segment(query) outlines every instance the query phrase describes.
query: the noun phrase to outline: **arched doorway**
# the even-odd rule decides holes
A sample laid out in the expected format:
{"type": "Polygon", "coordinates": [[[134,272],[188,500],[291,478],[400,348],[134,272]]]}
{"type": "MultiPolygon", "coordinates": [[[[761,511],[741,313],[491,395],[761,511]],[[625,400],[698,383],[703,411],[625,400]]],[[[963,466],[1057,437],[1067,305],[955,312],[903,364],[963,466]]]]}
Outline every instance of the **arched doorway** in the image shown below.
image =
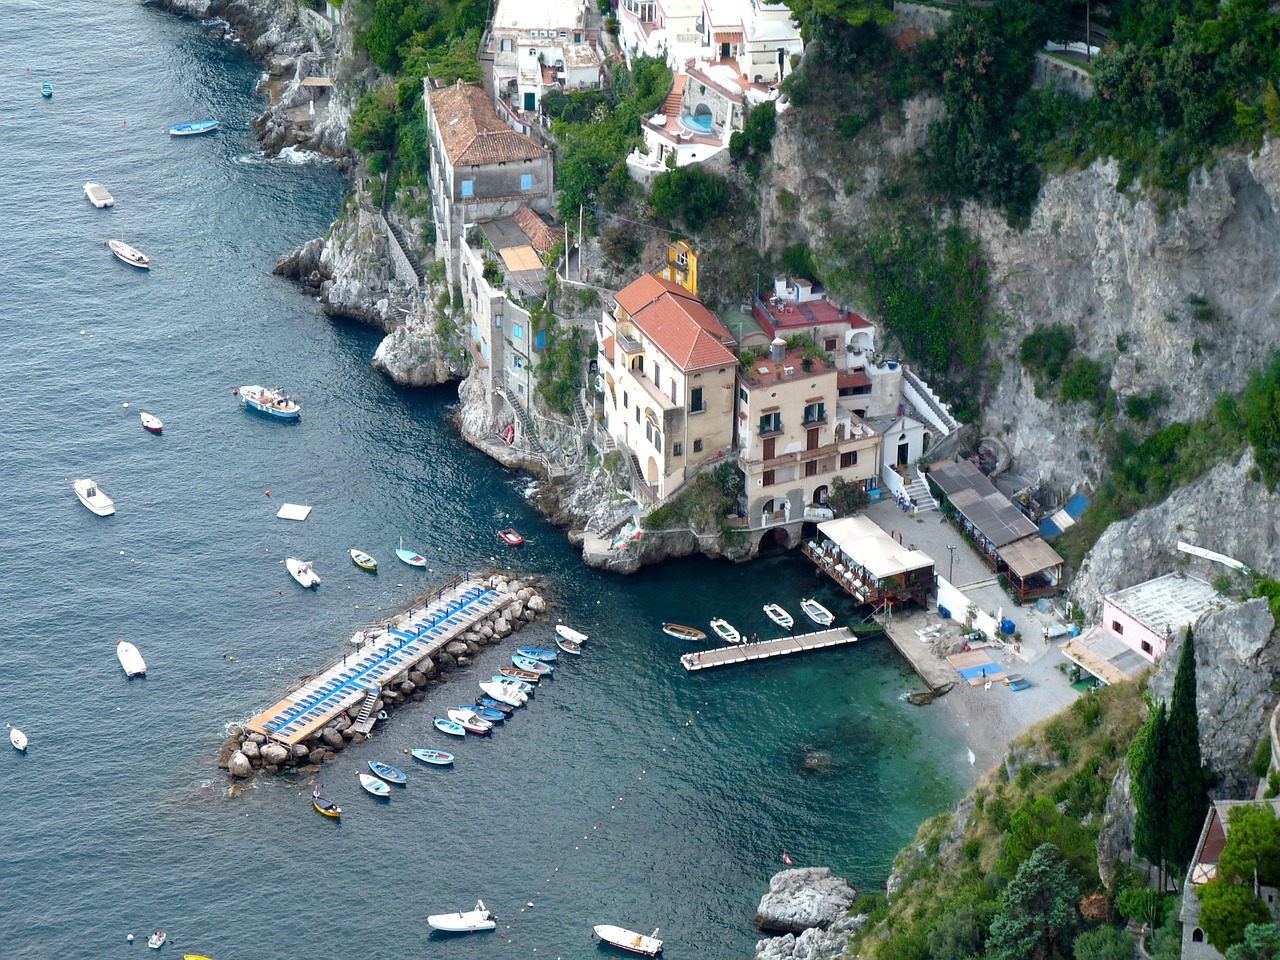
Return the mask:
{"type": "Polygon", "coordinates": [[[659,468],[656,460],[652,455],[648,459],[646,467],[646,482],[652,486],[657,484],[659,480],[659,468]]]}
{"type": "Polygon", "coordinates": [[[781,550],[785,550],[788,545],[788,537],[786,529],[782,527],[776,527],[767,531],[762,535],[760,543],[760,552],[781,550]]]}
{"type": "Polygon", "coordinates": [[[605,381],[608,389],[611,405],[616,411],[617,408],[617,401],[615,381],[611,373],[606,373],[605,377],[605,381]]]}
{"type": "Polygon", "coordinates": [[[811,500],[811,504],[815,506],[828,506],[829,486],[825,484],[815,487],[811,500]]]}

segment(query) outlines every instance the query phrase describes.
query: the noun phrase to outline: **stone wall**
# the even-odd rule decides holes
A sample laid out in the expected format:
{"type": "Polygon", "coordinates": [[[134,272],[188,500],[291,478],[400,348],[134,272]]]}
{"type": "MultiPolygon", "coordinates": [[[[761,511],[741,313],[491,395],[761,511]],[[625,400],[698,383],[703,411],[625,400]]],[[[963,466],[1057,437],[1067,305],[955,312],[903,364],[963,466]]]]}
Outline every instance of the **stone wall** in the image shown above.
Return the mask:
{"type": "Polygon", "coordinates": [[[1091,74],[1085,67],[1070,63],[1044,52],[1038,52],[1033,65],[1033,87],[1039,89],[1050,86],[1081,99],[1089,99],[1095,92],[1094,82],[1091,74]]]}

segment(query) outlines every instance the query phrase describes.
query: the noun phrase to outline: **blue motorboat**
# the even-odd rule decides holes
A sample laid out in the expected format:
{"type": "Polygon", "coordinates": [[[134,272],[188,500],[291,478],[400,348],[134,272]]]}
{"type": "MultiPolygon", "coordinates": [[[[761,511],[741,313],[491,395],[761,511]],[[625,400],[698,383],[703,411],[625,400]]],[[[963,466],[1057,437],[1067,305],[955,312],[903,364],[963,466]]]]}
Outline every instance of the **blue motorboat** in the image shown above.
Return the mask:
{"type": "Polygon", "coordinates": [[[464,728],[458,724],[446,718],[442,718],[436,717],[433,721],[436,728],[442,732],[449,735],[459,737],[466,737],[466,732],[464,728]]]}
{"type": "Polygon", "coordinates": [[[455,758],[453,754],[445,751],[430,749],[423,749],[419,748],[410,750],[412,758],[428,764],[443,766],[452,765],[455,758]]]}
{"type": "Polygon", "coordinates": [[[549,664],[517,654],[513,654],[511,658],[512,662],[516,668],[540,675],[550,674],[554,668],[549,664]]]}
{"type": "Polygon", "coordinates": [[[369,760],[368,764],[373,773],[387,782],[402,785],[407,783],[407,775],[396,767],[376,760],[369,760]]]}
{"type": "Polygon", "coordinates": [[[220,120],[203,120],[177,125],[169,128],[169,135],[175,137],[192,136],[206,134],[217,130],[220,126],[220,120]]]}
{"type": "Polygon", "coordinates": [[[278,419],[292,421],[300,419],[300,407],[297,402],[286,397],[279,388],[268,388],[257,385],[246,385],[238,388],[237,392],[243,405],[247,408],[278,419]]]}
{"type": "Polygon", "coordinates": [[[534,648],[522,647],[517,649],[516,653],[529,659],[550,663],[557,660],[557,652],[542,648],[534,648]]]}
{"type": "Polygon", "coordinates": [[[51,81],[46,80],[41,83],[41,94],[44,98],[49,99],[53,97],[54,91],[54,87],[51,81]]]}
{"type": "Polygon", "coordinates": [[[481,719],[493,723],[501,722],[506,719],[506,714],[499,711],[480,704],[470,705],[459,705],[459,709],[473,713],[481,719]]]}
{"type": "Polygon", "coordinates": [[[515,707],[509,704],[501,702],[490,697],[481,697],[476,700],[477,705],[483,706],[500,712],[507,715],[514,713],[515,707]]]}

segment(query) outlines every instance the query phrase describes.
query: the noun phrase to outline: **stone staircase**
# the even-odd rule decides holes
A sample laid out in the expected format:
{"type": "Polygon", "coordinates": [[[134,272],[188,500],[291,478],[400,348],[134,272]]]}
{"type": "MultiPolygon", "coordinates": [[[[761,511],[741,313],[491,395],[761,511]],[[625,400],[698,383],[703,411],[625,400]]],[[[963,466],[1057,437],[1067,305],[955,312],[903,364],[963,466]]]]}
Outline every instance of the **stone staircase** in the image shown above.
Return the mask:
{"type": "Polygon", "coordinates": [[[351,729],[362,734],[368,734],[375,722],[374,710],[379,696],[378,688],[370,688],[367,693],[351,729]]]}
{"type": "Polygon", "coordinates": [[[666,116],[672,118],[679,116],[683,93],[683,88],[686,78],[682,72],[675,75],[672,89],[665,101],[661,112],[666,116]]]}
{"type": "Polygon", "coordinates": [[[916,505],[916,513],[924,513],[937,510],[937,505],[926,481],[918,477],[906,485],[906,493],[916,505]]]}
{"type": "Polygon", "coordinates": [[[590,425],[590,419],[584,406],[580,395],[575,395],[573,402],[573,414],[574,422],[580,431],[586,433],[590,425]]]}
{"type": "Polygon", "coordinates": [[[420,288],[425,282],[427,273],[421,263],[414,254],[407,238],[400,227],[389,219],[383,214],[383,219],[391,235],[399,246],[404,257],[412,268],[418,280],[420,288]]]}
{"type": "Polygon", "coordinates": [[[499,397],[503,398],[513,410],[521,426],[521,434],[530,448],[545,456],[546,451],[538,438],[532,421],[522,404],[512,396],[503,388],[499,387],[495,391],[499,397]]]}

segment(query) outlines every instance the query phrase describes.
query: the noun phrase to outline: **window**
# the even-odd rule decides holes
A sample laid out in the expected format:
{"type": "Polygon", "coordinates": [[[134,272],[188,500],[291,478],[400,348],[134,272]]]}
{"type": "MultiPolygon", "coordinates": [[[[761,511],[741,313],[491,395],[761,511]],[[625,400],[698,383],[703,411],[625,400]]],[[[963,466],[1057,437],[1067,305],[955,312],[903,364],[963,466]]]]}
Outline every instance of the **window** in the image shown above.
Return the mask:
{"type": "Polygon", "coordinates": [[[582,33],[575,31],[573,40],[574,44],[580,44],[582,41],[582,33]]]}
{"type": "Polygon", "coordinates": [[[1143,640],[1141,643],[1142,652],[1151,655],[1153,651],[1151,644],[1147,641],[1143,640]]]}
{"type": "Polygon", "coordinates": [[[837,341],[836,337],[829,337],[824,340],[824,349],[829,353],[836,351],[837,341]]]}
{"type": "Polygon", "coordinates": [[[646,439],[652,443],[654,438],[654,434],[653,423],[646,421],[646,439]]]}
{"type": "Polygon", "coordinates": [[[695,439],[693,448],[695,452],[702,452],[703,448],[703,439],[695,439]]]}
{"type": "Polygon", "coordinates": [[[1112,631],[1118,635],[1123,635],[1123,625],[1118,621],[1112,621],[1111,627],[1112,631]]]}
{"type": "Polygon", "coordinates": [[[638,425],[641,421],[641,412],[638,406],[635,409],[635,421],[638,425]]]}
{"type": "Polygon", "coordinates": [[[524,364],[522,355],[513,352],[512,357],[512,367],[517,370],[522,369],[524,364]]]}
{"type": "Polygon", "coordinates": [[[702,387],[695,387],[691,393],[690,406],[691,412],[697,413],[705,411],[702,387]]]}
{"type": "Polygon", "coordinates": [[[501,52],[512,52],[512,42],[510,38],[504,38],[501,42],[501,52]]]}
{"type": "Polygon", "coordinates": [[[815,459],[806,462],[804,474],[807,477],[811,477],[817,475],[818,471],[819,461],[815,459]]]}
{"type": "Polygon", "coordinates": [[[521,191],[530,191],[533,187],[533,178],[531,174],[523,174],[521,177],[521,191]]]}
{"type": "Polygon", "coordinates": [[[503,325],[503,316],[500,314],[494,316],[494,325],[496,329],[501,329],[503,325]]]}
{"type": "Polygon", "coordinates": [[[739,387],[739,399],[743,404],[749,403],[749,393],[745,387],[739,387]]]}
{"type": "Polygon", "coordinates": [[[661,376],[660,375],[660,366],[656,361],[653,363],[652,378],[655,385],[660,387],[661,376]]]}
{"type": "Polygon", "coordinates": [[[479,329],[477,323],[473,322],[472,327],[472,337],[473,341],[479,339],[479,329]]]}
{"type": "Polygon", "coordinates": [[[474,185],[473,181],[468,179],[461,182],[461,194],[463,198],[471,198],[474,194],[474,185]]]}
{"type": "Polygon", "coordinates": [[[856,465],[858,456],[857,450],[841,454],[840,465],[841,469],[852,467],[856,465]]]}
{"type": "Polygon", "coordinates": [[[825,406],[823,402],[807,404],[804,409],[804,424],[822,423],[826,421],[825,406]]]}
{"type": "Polygon", "coordinates": [[[1197,927],[1193,929],[1192,938],[1193,942],[1199,943],[1204,942],[1204,933],[1202,929],[1197,927]]]}
{"type": "Polygon", "coordinates": [[[512,334],[514,339],[519,340],[524,340],[524,333],[523,326],[518,323],[513,323],[512,328],[512,334]]]}
{"type": "Polygon", "coordinates": [[[758,434],[764,434],[781,432],[782,428],[780,417],[780,411],[760,416],[758,434]]]}
{"type": "Polygon", "coordinates": [[[622,404],[623,408],[629,408],[629,397],[627,391],[623,390],[623,402],[622,404]]]}
{"type": "Polygon", "coordinates": [[[654,444],[655,448],[658,453],[662,453],[662,435],[660,431],[654,430],[654,444]]]}
{"type": "Polygon", "coordinates": [[[682,443],[675,443],[673,446],[673,457],[682,457],[682,443]]]}
{"type": "Polygon", "coordinates": [[[763,485],[767,487],[775,484],[775,470],[767,470],[763,472],[762,479],[763,485]]]}

